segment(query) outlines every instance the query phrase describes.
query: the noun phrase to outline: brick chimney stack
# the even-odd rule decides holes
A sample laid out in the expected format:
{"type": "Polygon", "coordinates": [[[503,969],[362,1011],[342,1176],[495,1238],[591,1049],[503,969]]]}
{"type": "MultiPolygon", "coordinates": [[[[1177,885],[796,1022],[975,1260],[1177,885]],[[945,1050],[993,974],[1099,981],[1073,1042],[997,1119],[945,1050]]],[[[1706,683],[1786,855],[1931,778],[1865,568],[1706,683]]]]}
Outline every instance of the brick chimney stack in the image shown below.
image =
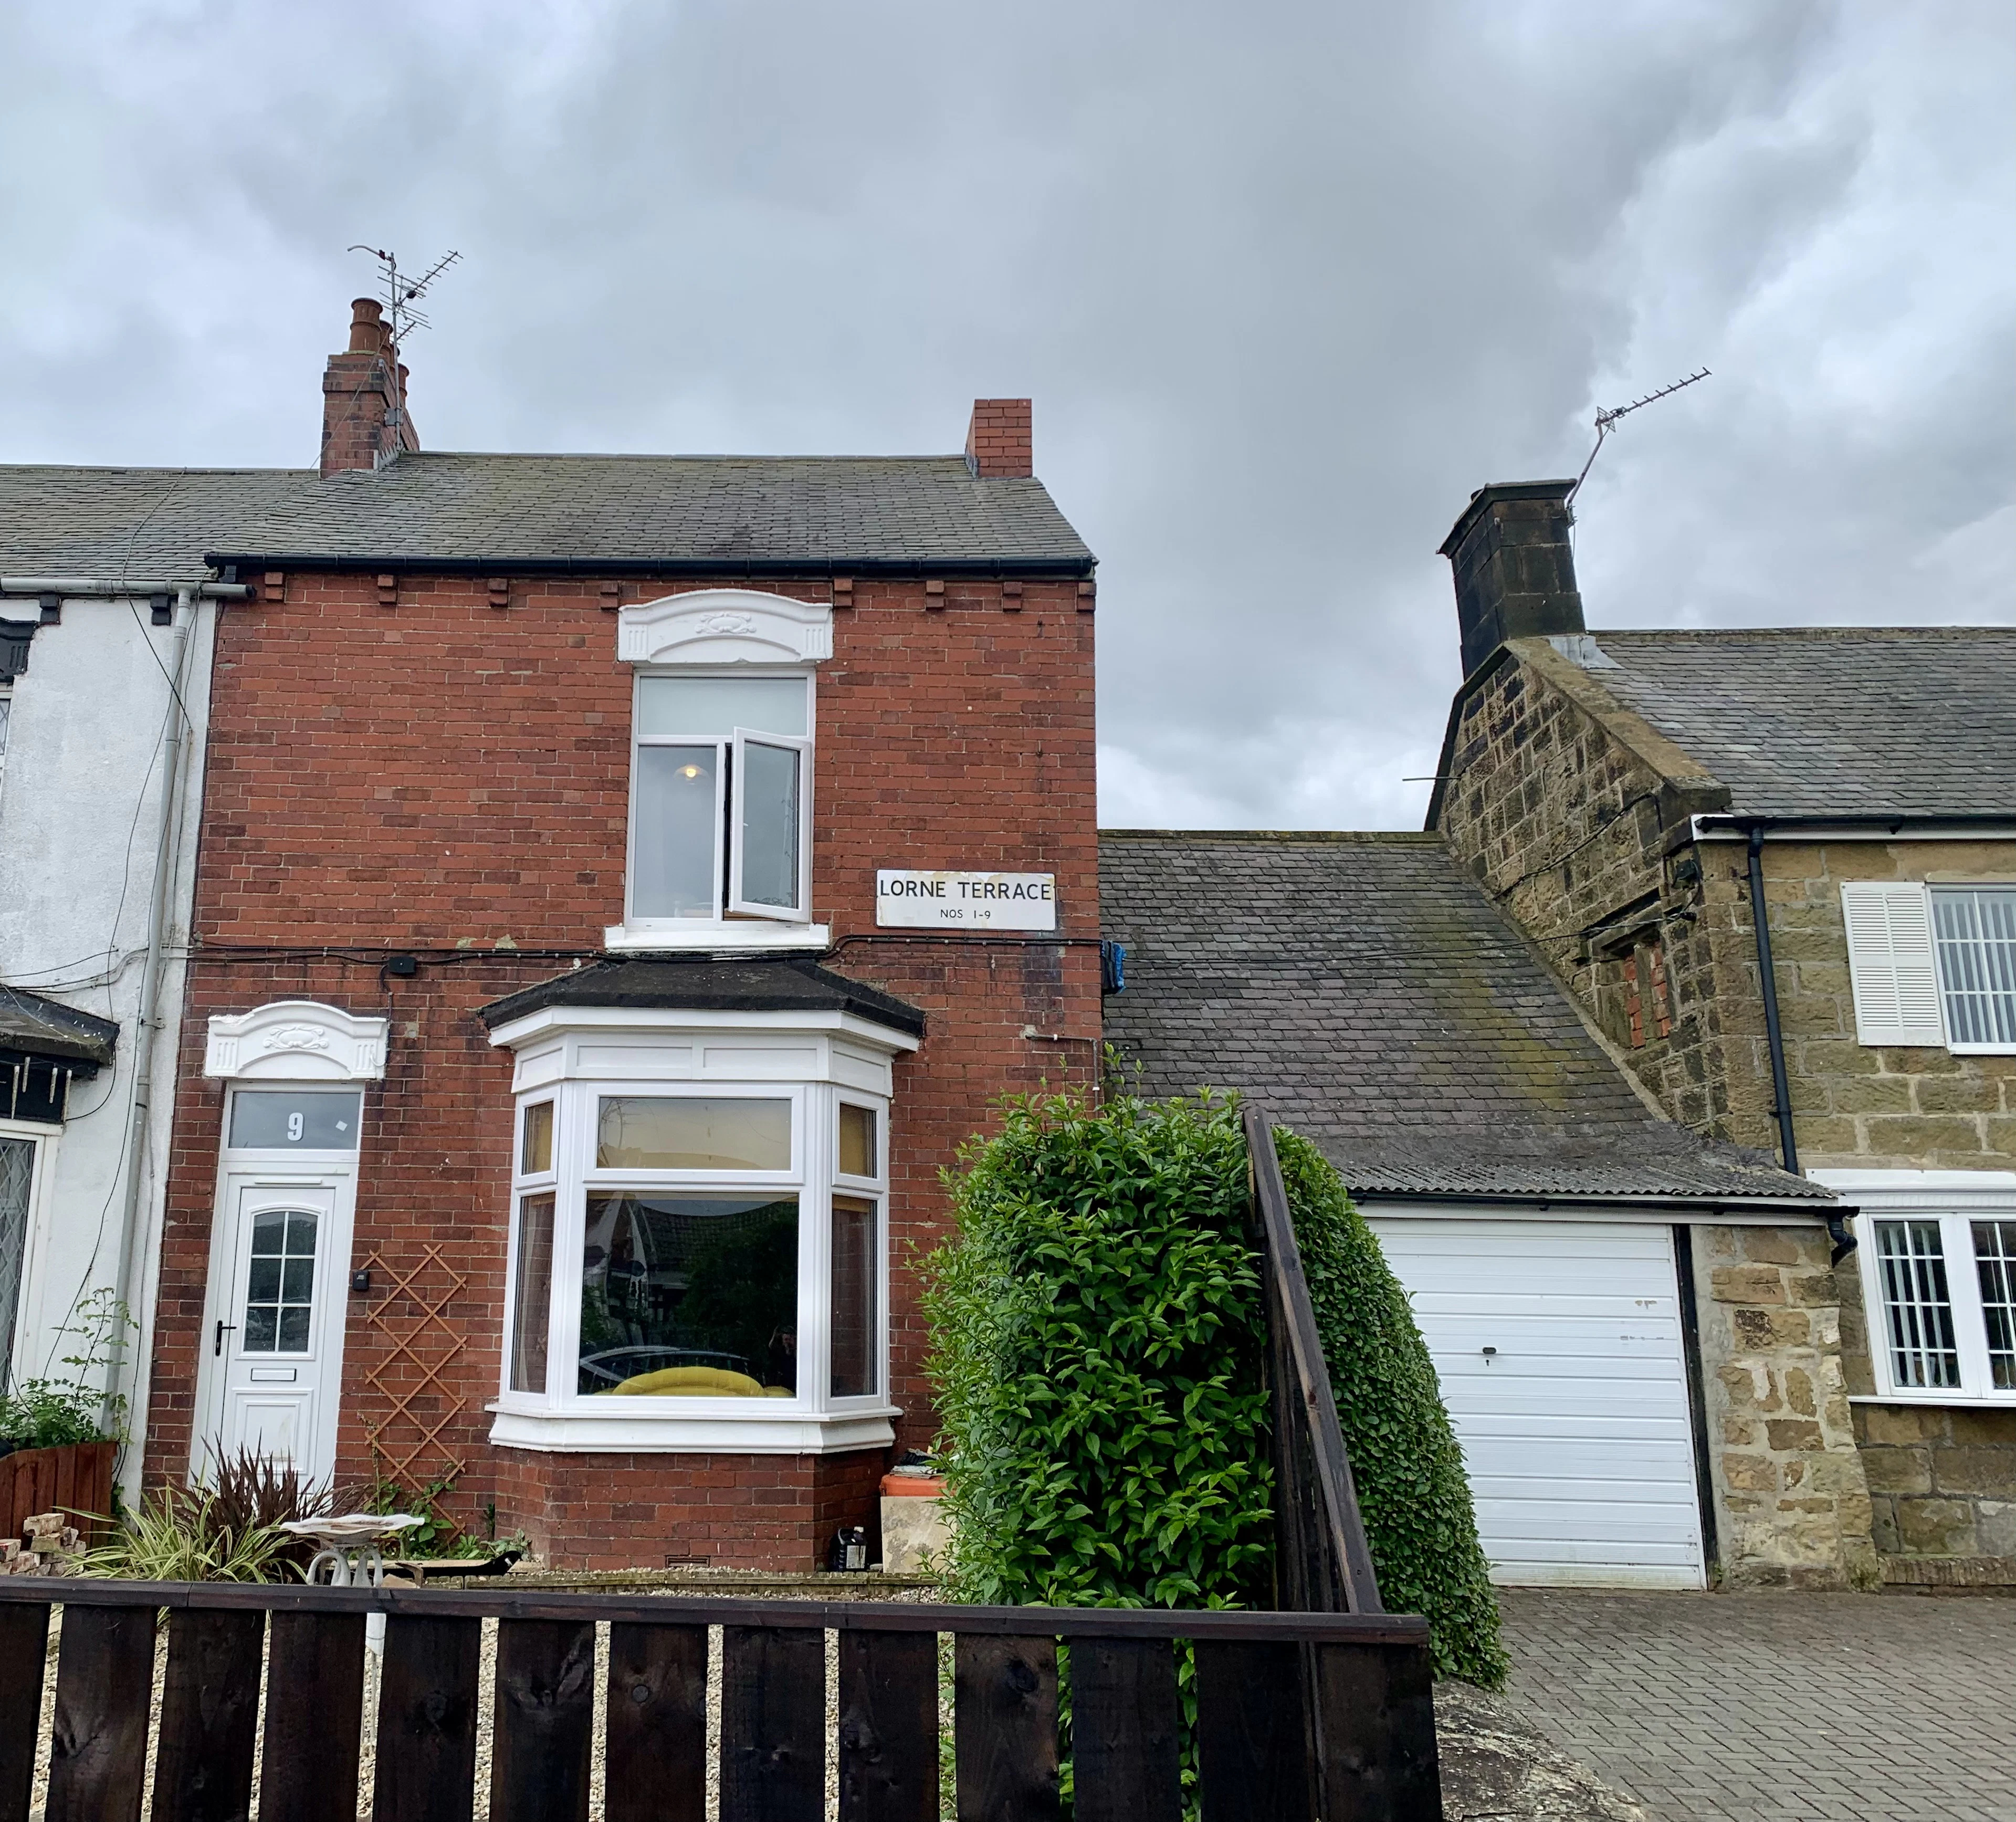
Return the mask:
{"type": "Polygon", "coordinates": [[[1557,481],[1490,484],[1477,491],[1439,549],[1452,563],[1457,603],[1464,676],[1468,677],[1505,641],[1522,636],[1582,634],[1586,629],[1570,536],[1572,518],[1568,503],[1574,481],[1557,481]]]}
{"type": "Polygon", "coordinates": [[[324,409],[319,470],[322,477],[347,470],[373,470],[419,447],[405,403],[408,369],[398,363],[380,304],[369,298],[355,300],[348,349],[329,358],[323,380],[324,409]]]}
{"type": "Polygon", "coordinates": [[[977,399],[974,404],[965,454],[968,468],[977,478],[1028,477],[1034,476],[1031,399],[977,399]]]}

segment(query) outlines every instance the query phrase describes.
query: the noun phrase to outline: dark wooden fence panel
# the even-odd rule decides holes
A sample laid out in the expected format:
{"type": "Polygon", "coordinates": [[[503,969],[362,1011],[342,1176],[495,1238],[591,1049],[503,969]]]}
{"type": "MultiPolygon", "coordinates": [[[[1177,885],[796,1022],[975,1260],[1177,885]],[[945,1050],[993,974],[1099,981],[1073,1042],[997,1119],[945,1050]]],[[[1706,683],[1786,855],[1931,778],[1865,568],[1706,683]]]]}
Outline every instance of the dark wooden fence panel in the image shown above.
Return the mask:
{"type": "Polygon", "coordinates": [[[360,1612],[275,1612],[272,1616],[268,1660],[264,1748],[260,1781],[261,1822],[355,1822],[362,1737],[363,1670],[365,1648],[365,1615],[360,1612]]]}
{"type": "Polygon", "coordinates": [[[586,1622],[505,1619],[500,1625],[496,1667],[491,1813],[494,1822],[585,1822],[588,1816],[594,1686],[595,1628],[586,1622]]]}
{"type": "Polygon", "coordinates": [[[1291,1642],[1203,1642],[1195,1646],[1197,1706],[1197,1739],[1202,1822],[1312,1822],[1315,1791],[1309,1749],[1302,1666],[1305,1647],[1291,1642]]]}
{"type": "Polygon", "coordinates": [[[373,1816],[377,1822],[458,1822],[473,1813],[481,1633],[480,1620],[396,1615],[387,1622],[379,1704],[373,1816]]]}
{"type": "Polygon", "coordinates": [[[37,1752],[50,1612],[47,1606],[0,1607],[0,1822],[27,1822],[31,1812],[34,1763],[37,1752]]]}
{"type": "Polygon", "coordinates": [[[1060,1813],[1058,1770],[1058,1702],[1057,1644],[1054,1637],[959,1635],[955,1645],[956,1813],[959,1822],[1055,1822],[1060,1813]]]}
{"type": "Polygon", "coordinates": [[[1385,1646],[1360,1650],[1320,1644],[1309,1647],[1314,1660],[1319,1734],[1319,1770],[1327,1822],[1442,1822],[1442,1813],[1432,1698],[1432,1665],[1427,1646],[1385,1646]]]}
{"type": "Polygon", "coordinates": [[[16,1451],[0,1459],[0,1536],[20,1536],[28,1516],[61,1510],[90,1539],[97,1540],[110,1514],[117,1443],[98,1442],[16,1451]]]}
{"type": "Polygon", "coordinates": [[[69,1606],[64,1612],[59,1652],[46,1822],[138,1822],[143,1787],[156,1637],[156,1608],[151,1605],[69,1606]]]}
{"type": "Polygon", "coordinates": [[[823,1822],[826,1727],[825,1633],[804,1628],[729,1626],[725,1629],[722,1693],[721,1822],[823,1822]]]}
{"type": "Polygon", "coordinates": [[[1169,1640],[1085,1639],[1069,1641],[1072,1759],[1075,1769],[1075,1814],[1078,1822],[1179,1822],[1181,1808],[1179,1725],[1175,1662],[1169,1640]]]}
{"type": "Polygon", "coordinates": [[[152,1812],[153,1822],[243,1822],[250,1802],[265,1624],[260,1612],[185,1609],[171,1614],[152,1812]]]}
{"type": "Polygon", "coordinates": [[[937,1822],[940,1793],[938,1637],[934,1633],[849,1633],[841,1635],[838,1733],[841,1822],[937,1822]]]}
{"type": "Polygon", "coordinates": [[[617,1623],[611,1625],[606,1725],[605,1822],[697,1822],[704,1815],[707,1634],[702,1626],[617,1623]]]}

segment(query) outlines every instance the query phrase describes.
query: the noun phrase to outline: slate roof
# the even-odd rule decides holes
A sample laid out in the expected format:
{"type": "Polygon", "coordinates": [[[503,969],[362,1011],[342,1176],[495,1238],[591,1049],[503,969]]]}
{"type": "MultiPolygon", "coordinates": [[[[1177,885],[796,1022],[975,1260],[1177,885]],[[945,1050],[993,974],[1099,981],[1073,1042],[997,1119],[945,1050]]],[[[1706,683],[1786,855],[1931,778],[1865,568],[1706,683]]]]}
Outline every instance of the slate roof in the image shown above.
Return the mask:
{"type": "Polygon", "coordinates": [[[303,564],[457,562],[494,569],[683,565],[704,572],[921,567],[1089,573],[1094,558],[1035,478],[974,478],[962,457],[835,458],[459,454],[417,452],[379,470],[319,477],[314,470],[0,466],[0,574],[192,578],[210,556],[303,564]]]}
{"type": "Polygon", "coordinates": [[[91,1065],[88,1074],[113,1060],[120,1024],[23,989],[0,984],[0,1049],[91,1065]]]}
{"type": "Polygon", "coordinates": [[[535,1011],[556,1006],[742,1011],[813,1011],[848,1014],[913,1036],[923,1035],[925,1014],[895,996],[842,976],[808,959],[791,956],[732,960],[642,956],[607,959],[560,975],[480,1008],[479,1014],[490,1029],[535,1011]]]}
{"type": "Polygon", "coordinates": [[[1593,635],[1598,648],[1618,667],[1588,672],[1595,682],[1681,747],[1730,790],[1734,815],[1955,816],[2016,815],[2016,627],[1604,632],[1593,635]]]}
{"type": "Polygon", "coordinates": [[[1122,832],[1101,834],[1102,929],[1127,947],[1125,990],[1105,1000],[1106,1038],[1142,1070],[1142,1091],[1160,1096],[1208,1086],[1245,1090],[1320,1145],[1355,1192],[1450,1196],[1799,1199],[1823,1212],[1831,1194],[1756,1154],[1708,1142],[1653,1113],[1587,1028],[1567,992],[1433,835],[1122,832]]]}

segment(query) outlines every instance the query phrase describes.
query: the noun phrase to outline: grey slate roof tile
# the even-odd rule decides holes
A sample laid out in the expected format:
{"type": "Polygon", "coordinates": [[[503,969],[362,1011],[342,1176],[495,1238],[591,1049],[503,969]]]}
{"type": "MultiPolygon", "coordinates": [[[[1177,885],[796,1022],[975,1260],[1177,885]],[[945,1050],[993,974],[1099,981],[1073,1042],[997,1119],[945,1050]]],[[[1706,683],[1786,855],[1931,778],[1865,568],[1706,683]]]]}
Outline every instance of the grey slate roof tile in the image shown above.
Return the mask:
{"type": "Polygon", "coordinates": [[[498,455],[419,452],[379,470],[319,477],[312,470],[175,470],[0,466],[0,574],[189,578],[200,572],[205,554],[410,563],[477,560],[506,571],[513,564],[656,564],[801,565],[810,569],[956,563],[1089,570],[1092,555],[1035,478],[975,479],[961,457],[841,458],[498,455]]]}
{"type": "Polygon", "coordinates": [[[1763,816],[2016,816],[2016,627],[1600,632],[1593,636],[1618,668],[1591,671],[1590,679],[1672,740],[1730,789],[1734,813],[1763,816]]]}
{"type": "Polygon", "coordinates": [[[1319,1143],[1355,1191],[1465,1195],[1801,1198],[1823,1208],[1830,1194],[1758,1155],[1707,1141],[1652,1113],[1589,1031],[1562,987],[1433,835],[1105,832],[1100,848],[1103,933],[1128,946],[1125,991],[1105,1000],[1105,1033],[1153,1096],[1237,1088],[1319,1143]]]}

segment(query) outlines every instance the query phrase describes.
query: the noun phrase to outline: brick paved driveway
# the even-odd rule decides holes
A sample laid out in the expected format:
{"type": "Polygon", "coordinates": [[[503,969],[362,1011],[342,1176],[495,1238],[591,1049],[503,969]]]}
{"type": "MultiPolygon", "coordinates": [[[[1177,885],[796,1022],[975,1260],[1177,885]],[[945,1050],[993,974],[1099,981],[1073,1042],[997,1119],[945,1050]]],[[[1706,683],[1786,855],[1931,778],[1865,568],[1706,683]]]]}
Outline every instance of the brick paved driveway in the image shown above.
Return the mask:
{"type": "Polygon", "coordinates": [[[1501,1590],[1501,1608],[1514,1666],[1510,1704],[1662,1822],[2016,1822],[2016,1600],[1991,1597],[1787,1594],[1630,1594],[1501,1590]]]}

